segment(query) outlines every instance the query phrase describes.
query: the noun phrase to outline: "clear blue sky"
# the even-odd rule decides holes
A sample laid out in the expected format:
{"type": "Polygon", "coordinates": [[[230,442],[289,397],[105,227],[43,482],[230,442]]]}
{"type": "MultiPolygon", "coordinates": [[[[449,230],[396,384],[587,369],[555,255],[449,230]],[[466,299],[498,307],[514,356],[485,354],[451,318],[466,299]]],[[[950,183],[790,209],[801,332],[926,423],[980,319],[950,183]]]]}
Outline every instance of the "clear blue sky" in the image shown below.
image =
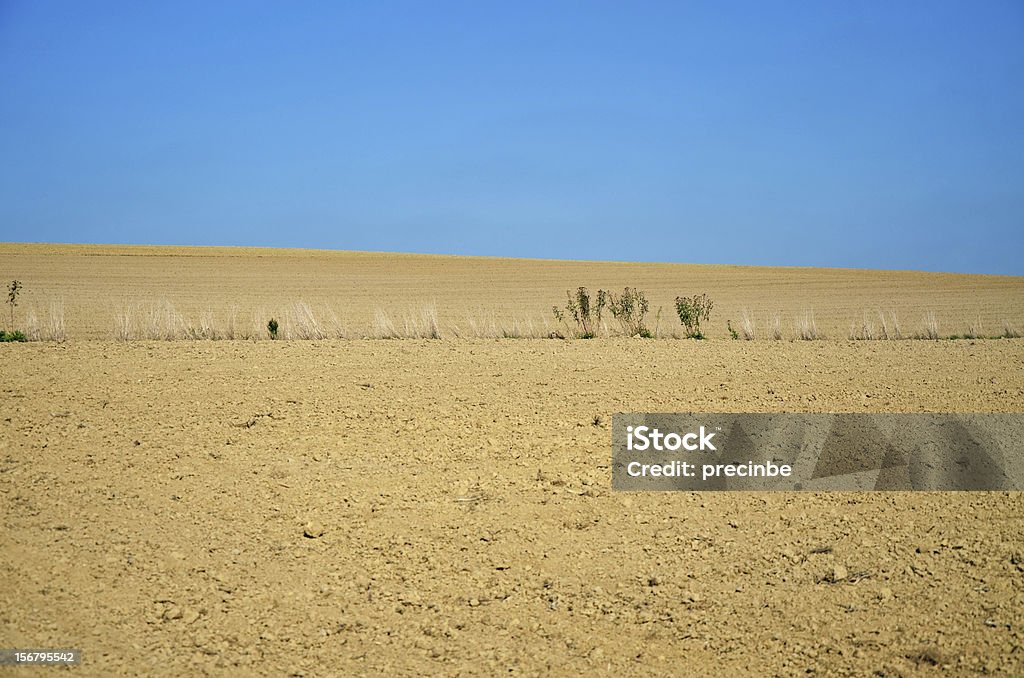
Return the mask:
{"type": "Polygon", "coordinates": [[[0,241],[255,245],[565,258],[890,268],[1024,274],[1024,2],[1012,1],[656,2],[97,2],[0,0],[0,241]]]}

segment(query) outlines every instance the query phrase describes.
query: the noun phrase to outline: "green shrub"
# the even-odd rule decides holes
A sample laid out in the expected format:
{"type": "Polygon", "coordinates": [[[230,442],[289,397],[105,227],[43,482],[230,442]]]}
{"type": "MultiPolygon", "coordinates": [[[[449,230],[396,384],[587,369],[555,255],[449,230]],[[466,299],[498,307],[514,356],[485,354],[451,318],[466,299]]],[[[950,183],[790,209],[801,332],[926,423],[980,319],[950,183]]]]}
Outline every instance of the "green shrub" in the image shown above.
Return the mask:
{"type": "Polygon", "coordinates": [[[17,330],[8,332],[6,331],[0,330],[0,342],[26,342],[27,338],[23,332],[17,330]]]}
{"type": "Polygon", "coordinates": [[[677,297],[675,301],[677,313],[686,333],[687,338],[704,339],[700,324],[709,320],[714,303],[705,293],[689,297],[677,297]]]}
{"type": "Polygon", "coordinates": [[[271,339],[276,340],[278,336],[278,332],[279,326],[275,318],[271,318],[267,324],[267,329],[271,339]]]}
{"type": "Polygon", "coordinates": [[[11,331],[14,331],[14,311],[17,304],[17,297],[22,288],[22,284],[19,280],[15,279],[8,286],[8,300],[7,302],[10,308],[10,327],[11,331]]]}
{"type": "Polygon", "coordinates": [[[608,307],[613,316],[620,324],[625,335],[630,337],[639,336],[643,338],[652,338],[654,334],[645,326],[644,319],[650,307],[643,291],[632,288],[625,287],[621,296],[617,296],[612,293],[608,293],[608,307]]]}
{"type": "Polygon", "coordinates": [[[588,339],[596,337],[603,309],[608,303],[607,295],[603,290],[599,290],[593,302],[587,287],[579,287],[574,295],[571,291],[567,291],[567,301],[564,314],[556,305],[552,310],[556,319],[565,325],[570,334],[582,339],[588,339]],[[575,331],[567,322],[567,317],[571,317],[576,325],[575,331]]]}
{"type": "Polygon", "coordinates": [[[727,320],[727,328],[733,340],[739,340],[739,333],[731,326],[731,320],[727,320]]]}

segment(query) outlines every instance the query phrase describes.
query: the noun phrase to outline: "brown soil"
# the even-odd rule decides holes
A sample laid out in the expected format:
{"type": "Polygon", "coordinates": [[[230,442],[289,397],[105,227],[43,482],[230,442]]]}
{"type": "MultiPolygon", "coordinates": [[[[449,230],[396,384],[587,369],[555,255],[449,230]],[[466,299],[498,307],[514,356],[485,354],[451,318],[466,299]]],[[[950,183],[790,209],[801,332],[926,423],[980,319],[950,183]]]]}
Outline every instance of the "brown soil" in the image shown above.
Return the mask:
{"type": "MultiPolygon", "coordinates": [[[[0,345],[0,511],[2,517],[0,647],[81,647],[83,675],[236,675],[690,673],[928,674],[935,671],[1024,673],[1024,499],[1020,493],[674,494],[615,493],[610,490],[610,419],[619,411],[1024,412],[1024,340],[863,342],[755,342],[604,339],[595,341],[507,340],[263,342],[112,342],[0,345]]],[[[92,259],[44,260],[5,248],[5,260],[67,284],[66,304],[97,312],[83,282],[92,259]]],[[[1019,278],[969,278],[965,285],[1007,312],[1021,312],[1019,278]]],[[[951,277],[878,273],[879,280],[933,280],[936,307],[971,298],[951,277]]],[[[796,271],[821,279],[820,301],[839,307],[874,291],[827,287],[828,277],[868,273],[796,271]]],[[[116,284],[154,295],[170,271],[150,278],[128,268],[116,284]]],[[[460,283],[468,295],[484,282],[469,278],[460,283]]],[[[226,272],[220,289],[243,284],[226,272]]],[[[85,322],[85,336],[103,333],[85,322]]]]}

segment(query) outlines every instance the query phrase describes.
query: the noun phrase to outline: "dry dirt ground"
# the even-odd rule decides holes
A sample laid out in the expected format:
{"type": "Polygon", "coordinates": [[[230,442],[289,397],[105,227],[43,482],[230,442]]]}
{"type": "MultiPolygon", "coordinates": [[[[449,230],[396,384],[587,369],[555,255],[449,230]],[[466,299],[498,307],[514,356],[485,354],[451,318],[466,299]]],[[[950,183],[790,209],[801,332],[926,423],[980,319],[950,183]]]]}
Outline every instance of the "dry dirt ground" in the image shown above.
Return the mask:
{"type": "MultiPolygon", "coordinates": [[[[550,340],[120,342],[74,339],[67,344],[0,344],[0,647],[79,647],[86,653],[81,675],[317,675],[668,674],[909,674],[1024,673],[1024,497],[1019,493],[672,493],[619,493],[610,491],[610,419],[618,411],[1024,412],[1024,340],[845,342],[550,340]]],[[[971,282],[999,313],[1019,312],[1021,280],[1007,277],[971,282]]],[[[76,265],[44,270],[24,268],[70,282],[76,265]]],[[[952,283],[939,305],[971,297],[952,283]]]]}

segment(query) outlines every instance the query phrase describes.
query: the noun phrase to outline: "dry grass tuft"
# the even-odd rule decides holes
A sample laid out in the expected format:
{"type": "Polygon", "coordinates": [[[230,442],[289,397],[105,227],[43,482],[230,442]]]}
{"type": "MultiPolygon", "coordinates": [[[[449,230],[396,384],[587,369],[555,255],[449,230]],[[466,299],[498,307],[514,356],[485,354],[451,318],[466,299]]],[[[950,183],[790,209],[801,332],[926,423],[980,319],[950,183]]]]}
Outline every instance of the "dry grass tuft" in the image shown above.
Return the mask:
{"type": "Polygon", "coordinates": [[[895,311],[889,311],[888,317],[883,311],[879,311],[879,316],[881,332],[880,338],[888,340],[898,340],[903,339],[902,333],[897,315],[895,311]]]}
{"type": "Polygon", "coordinates": [[[46,340],[52,341],[60,343],[66,341],[67,337],[66,330],[65,312],[63,299],[51,301],[45,329],[46,340]]]}
{"type": "Polygon", "coordinates": [[[744,340],[751,341],[756,339],[756,328],[755,318],[744,309],[741,314],[740,327],[740,333],[744,340]]]}
{"type": "Polygon", "coordinates": [[[402,338],[388,313],[380,308],[375,310],[371,337],[379,339],[395,339],[402,338]]]}
{"type": "Polygon", "coordinates": [[[797,317],[794,324],[796,335],[799,339],[807,341],[818,340],[824,338],[818,331],[813,311],[805,311],[803,314],[797,317]]]}
{"type": "Polygon", "coordinates": [[[922,331],[918,334],[918,338],[936,340],[940,338],[939,333],[939,325],[934,312],[929,311],[924,315],[922,331]]]}
{"type": "Polygon", "coordinates": [[[304,302],[294,302],[288,311],[286,318],[284,337],[286,339],[315,340],[322,340],[328,337],[309,305],[304,302]]]}
{"type": "Polygon", "coordinates": [[[40,341],[42,338],[42,334],[39,321],[34,308],[30,307],[27,312],[24,328],[24,334],[26,339],[31,342],[34,341],[40,341]]]}
{"type": "Polygon", "coordinates": [[[874,323],[870,320],[867,313],[865,312],[859,325],[855,323],[852,325],[849,334],[849,339],[854,340],[874,340],[882,338],[874,323]]]}
{"type": "Polygon", "coordinates": [[[442,334],[435,304],[424,305],[418,312],[409,312],[403,316],[403,332],[401,336],[405,338],[426,339],[442,339],[442,334]]]}

